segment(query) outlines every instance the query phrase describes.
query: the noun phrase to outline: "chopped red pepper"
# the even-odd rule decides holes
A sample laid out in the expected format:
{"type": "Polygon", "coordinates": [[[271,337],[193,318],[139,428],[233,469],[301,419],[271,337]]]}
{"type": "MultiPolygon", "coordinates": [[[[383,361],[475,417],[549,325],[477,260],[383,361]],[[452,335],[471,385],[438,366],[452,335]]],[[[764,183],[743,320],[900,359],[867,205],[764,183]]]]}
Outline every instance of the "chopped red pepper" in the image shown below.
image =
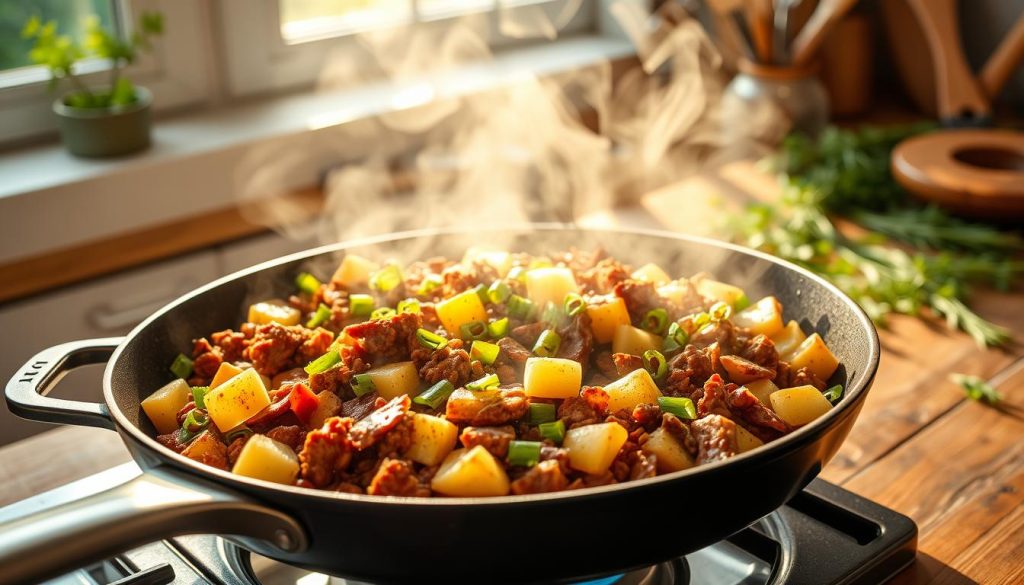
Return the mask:
{"type": "Polygon", "coordinates": [[[301,383],[297,383],[292,385],[291,393],[289,395],[289,401],[290,407],[297,417],[303,424],[307,423],[319,404],[319,399],[306,384],[301,383]]]}

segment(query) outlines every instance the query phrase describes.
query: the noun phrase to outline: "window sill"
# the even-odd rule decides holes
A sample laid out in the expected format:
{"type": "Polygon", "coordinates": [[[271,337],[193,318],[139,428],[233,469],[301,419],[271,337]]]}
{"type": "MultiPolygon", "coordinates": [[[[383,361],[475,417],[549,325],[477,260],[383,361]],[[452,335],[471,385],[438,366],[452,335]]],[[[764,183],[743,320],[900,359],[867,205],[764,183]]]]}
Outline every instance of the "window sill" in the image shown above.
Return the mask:
{"type": "Polygon", "coordinates": [[[57,144],[6,153],[0,160],[0,264],[237,205],[240,180],[260,170],[261,149],[277,154],[280,144],[293,144],[304,155],[282,176],[270,177],[276,192],[318,185],[324,172],[341,163],[367,154],[365,145],[316,144],[316,138],[332,128],[396,111],[407,110],[438,99],[452,98],[497,87],[526,75],[549,75],[631,55],[634,48],[624,39],[585,35],[537,47],[520,48],[498,54],[492,62],[464,67],[437,77],[371,84],[343,91],[303,93],[163,120],[154,125],[154,146],[144,153],[119,159],[91,160],[74,158],[57,144]]]}

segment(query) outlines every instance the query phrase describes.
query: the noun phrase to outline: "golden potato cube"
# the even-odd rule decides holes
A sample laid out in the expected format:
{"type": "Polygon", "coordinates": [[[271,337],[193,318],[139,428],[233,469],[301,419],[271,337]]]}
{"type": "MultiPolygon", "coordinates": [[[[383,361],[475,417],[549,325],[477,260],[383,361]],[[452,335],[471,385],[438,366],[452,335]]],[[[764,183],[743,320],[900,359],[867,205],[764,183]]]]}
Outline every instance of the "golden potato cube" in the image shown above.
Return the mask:
{"type": "Polygon", "coordinates": [[[616,327],[612,343],[612,351],[615,353],[623,353],[640,356],[647,350],[656,349],[661,349],[664,340],[659,336],[647,331],[628,325],[620,325],[616,327]]]}
{"type": "Polygon", "coordinates": [[[527,395],[532,397],[549,398],[568,398],[579,395],[582,381],[582,367],[580,363],[570,359],[535,357],[530,357],[526,362],[524,377],[524,388],[527,395]]]}
{"type": "Polygon", "coordinates": [[[178,378],[162,387],[143,400],[140,405],[157,430],[159,434],[166,434],[178,430],[177,414],[180,409],[192,399],[191,389],[185,380],[178,378]]]}
{"type": "Polygon", "coordinates": [[[232,468],[232,472],[244,476],[282,484],[294,484],[299,472],[299,461],[294,451],[286,445],[261,434],[255,434],[248,439],[240,453],[236,462],[232,468]]]}
{"type": "Polygon", "coordinates": [[[620,325],[630,325],[631,321],[624,300],[620,297],[615,297],[609,302],[598,305],[588,305],[586,311],[591,320],[591,326],[595,341],[599,343],[610,343],[614,338],[616,330],[620,325]]]}
{"type": "Polygon", "coordinates": [[[766,379],[762,379],[744,384],[744,387],[749,391],[764,405],[770,409],[772,408],[770,398],[771,394],[779,390],[772,380],[766,379]]]}
{"type": "Polygon", "coordinates": [[[335,394],[327,389],[317,394],[318,403],[317,407],[310,416],[306,426],[312,430],[321,428],[327,419],[338,414],[341,410],[342,404],[342,400],[335,394]]]}
{"type": "Polygon", "coordinates": [[[791,355],[790,364],[794,372],[805,367],[823,381],[828,381],[839,365],[839,361],[828,348],[818,333],[814,333],[802,342],[791,355]]]}
{"type": "Polygon", "coordinates": [[[243,371],[241,369],[228,362],[222,362],[218,368],[209,386],[211,390],[219,386],[229,379],[237,375],[243,371]]]}
{"type": "Polygon", "coordinates": [[[781,419],[792,426],[801,426],[810,422],[829,411],[833,408],[831,404],[816,387],[808,385],[780,390],[769,395],[774,410],[781,419]]]}
{"type": "Polygon", "coordinates": [[[354,254],[347,254],[332,277],[332,281],[341,284],[347,288],[352,288],[358,286],[367,284],[372,273],[376,272],[380,268],[377,263],[364,257],[354,254]]]}
{"type": "Polygon", "coordinates": [[[243,371],[209,392],[205,397],[205,402],[208,414],[219,430],[225,432],[241,424],[270,404],[270,397],[262,380],[256,370],[250,368],[243,371]]]}
{"type": "Polygon", "coordinates": [[[628,437],[628,431],[618,423],[611,422],[581,426],[568,430],[562,445],[569,453],[569,463],[572,468],[591,474],[600,474],[608,469],[628,437]]]}
{"type": "Polygon", "coordinates": [[[741,453],[751,450],[764,444],[761,440],[752,434],[740,425],[736,423],[736,438],[739,451],[741,453]]]}
{"type": "Polygon", "coordinates": [[[796,349],[807,337],[798,323],[794,320],[790,320],[782,330],[775,333],[771,338],[781,359],[788,361],[791,355],[796,349]]]}
{"type": "Polygon", "coordinates": [[[693,459],[681,444],[677,438],[663,428],[659,428],[650,434],[648,440],[641,447],[642,452],[656,456],[656,468],[659,473],[668,473],[689,468],[694,465],[693,459]]]}
{"type": "Polygon", "coordinates": [[[572,271],[568,268],[560,267],[548,267],[529,270],[526,274],[527,297],[534,302],[537,309],[542,309],[550,302],[559,307],[563,306],[566,295],[578,292],[578,287],[572,271]]]}
{"type": "Polygon", "coordinates": [[[697,283],[697,291],[702,295],[717,301],[721,301],[733,306],[745,295],[744,291],[738,287],[710,279],[704,278],[697,283]]]}
{"type": "Polygon", "coordinates": [[[769,296],[760,300],[756,303],[732,315],[732,321],[735,325],[749,329],[755,334],[763,334],[770,337],[783,329],[782,312],[782,307],[775,297],[769,296]]]}
{"type": "Polygon", "coordinates": [[[621,409],[632,411],[637,404],[655,404],[662,394],[650,374],[646,369],[641,368],[633,371],[619,379],[608,384],[603,388],[609,397],[608,412],[614,413],[621,409]]]}
{"type": "Polygon", "coordinates": [[[634,271],[630,276],[636,280],[652,282],[659,286],[667,283],[672,280],[666,272],[659,266],[652,263],[648,263],[634,271]]]}
{"type": "Polygon", "coordinates": [[[511,269],[512,265],[512,256],[508,251],[490,249],[479,247],[471,247],[466,252],[463,257],[462,263],[467,266],[477,263],[485,264],[493,267],[500,277],[505,277],[511,269]]]}
{"type": "Polygon", "coordinates": [[[376,367],[365,372],[373,382],[375,388],[379,395],[388,400],[404,394],[408,395],[415,394],[419,391],[419,383],[418,370],[412,361],[394,363],[376,367]]]}
{"type": "Polygon", "coordinates": [[[465,324],[477,321],[487,322],[487,313],[482,301],[474,289],[470,289],[436,304],[436,312],[444,327],[452,337],[457,337],[461,335],[460,327],[465,324]]]}
{"type": "Polygon", "coordinates": [[[205,430],[193,439],[182,452],[184,456],[197,461],[209,464],[221,461],[226,465],[228,455],[226,445],[210,430],[205,430]]]}
{"type": "Polygon", "coordinates": [[[406,457],[416,462],[424,465],[431,466],[441,463],[454,448],[458,437],[458,426],[440,417],[419,413],[415,413],[413,419],[413,423],[411,445],[405,453],[406,457]]]}
{"type": "Polygon", "coordinates": [[[448,496],[469,497],[503,496],[509,493],[510,484],[505,470],[481,444],[469,449],[460,449],[453,451],[447,455],[431,482],[431,489],[435,492],[448,496]]]}
{"type": "Polygon", "coordinates": [[[251,304],[248,311],[248,321],[255,324],[264,324],[275,322],[287,326],[297,325],[301,319],[301,312],[288,304],[284,301],[275,299],[251,304]]]}

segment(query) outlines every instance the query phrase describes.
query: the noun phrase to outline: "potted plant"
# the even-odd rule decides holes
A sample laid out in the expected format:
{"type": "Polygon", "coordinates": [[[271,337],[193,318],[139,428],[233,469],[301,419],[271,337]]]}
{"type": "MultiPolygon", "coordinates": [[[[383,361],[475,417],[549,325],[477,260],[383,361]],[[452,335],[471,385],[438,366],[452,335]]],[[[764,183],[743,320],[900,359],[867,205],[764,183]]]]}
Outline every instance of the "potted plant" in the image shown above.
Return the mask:
{"type": "Polygon", "coordinates": [[[121,39],[103,28],[96,17],[86,18],[84,43],[80,44],[69,36],[57,34],[56,21],[42,23],[38,17],[30,18],[23,30],[23,36],[34,41],[29,54],[31,62],[48,67],[51,76],[50,87],[55,90],[61,80],[68,80],[72,89],[55,101],[53,107],[63,142],[72,154],[89,157],[113,156],[142,150],[150,145],[150,110],[152,95],[145,88],[136,86],[122,74],[123,68],[135,60],[140,51],[152,49],[151,40],[163,32],[163,16],[158,13],[143,13],[134,33],[127,39],[121,39]],[[85,58],[109,59],[111,67],[108,85],[91,88],[73,71],[75,64],[85,58]]]}

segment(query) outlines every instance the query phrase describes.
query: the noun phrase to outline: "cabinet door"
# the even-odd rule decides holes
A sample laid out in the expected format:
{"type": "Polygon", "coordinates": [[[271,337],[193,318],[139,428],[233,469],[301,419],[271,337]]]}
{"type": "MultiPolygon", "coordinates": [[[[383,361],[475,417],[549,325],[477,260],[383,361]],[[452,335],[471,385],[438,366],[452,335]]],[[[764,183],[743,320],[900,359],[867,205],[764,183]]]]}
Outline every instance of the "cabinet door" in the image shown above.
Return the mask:
{"type": "MultiPolygon", "coordinates": [[[[0,379],[4,385],[28,359],[41,349],[72,340],[123,335],[159,308],[183,294],[216,278],[220,272],[217,252],[205,251],[47,293],[36,298],[2,306],[0,312],[0,379]]],[[[103,366],[90,366],[74,371],[62,380],[54,395],[79,400],[100,401],[102,396],[101,383],[103,366]]],[[[19,419],[5,409],[0,409],[0,446],[53,427],[48,425],[19,419]]]]}

